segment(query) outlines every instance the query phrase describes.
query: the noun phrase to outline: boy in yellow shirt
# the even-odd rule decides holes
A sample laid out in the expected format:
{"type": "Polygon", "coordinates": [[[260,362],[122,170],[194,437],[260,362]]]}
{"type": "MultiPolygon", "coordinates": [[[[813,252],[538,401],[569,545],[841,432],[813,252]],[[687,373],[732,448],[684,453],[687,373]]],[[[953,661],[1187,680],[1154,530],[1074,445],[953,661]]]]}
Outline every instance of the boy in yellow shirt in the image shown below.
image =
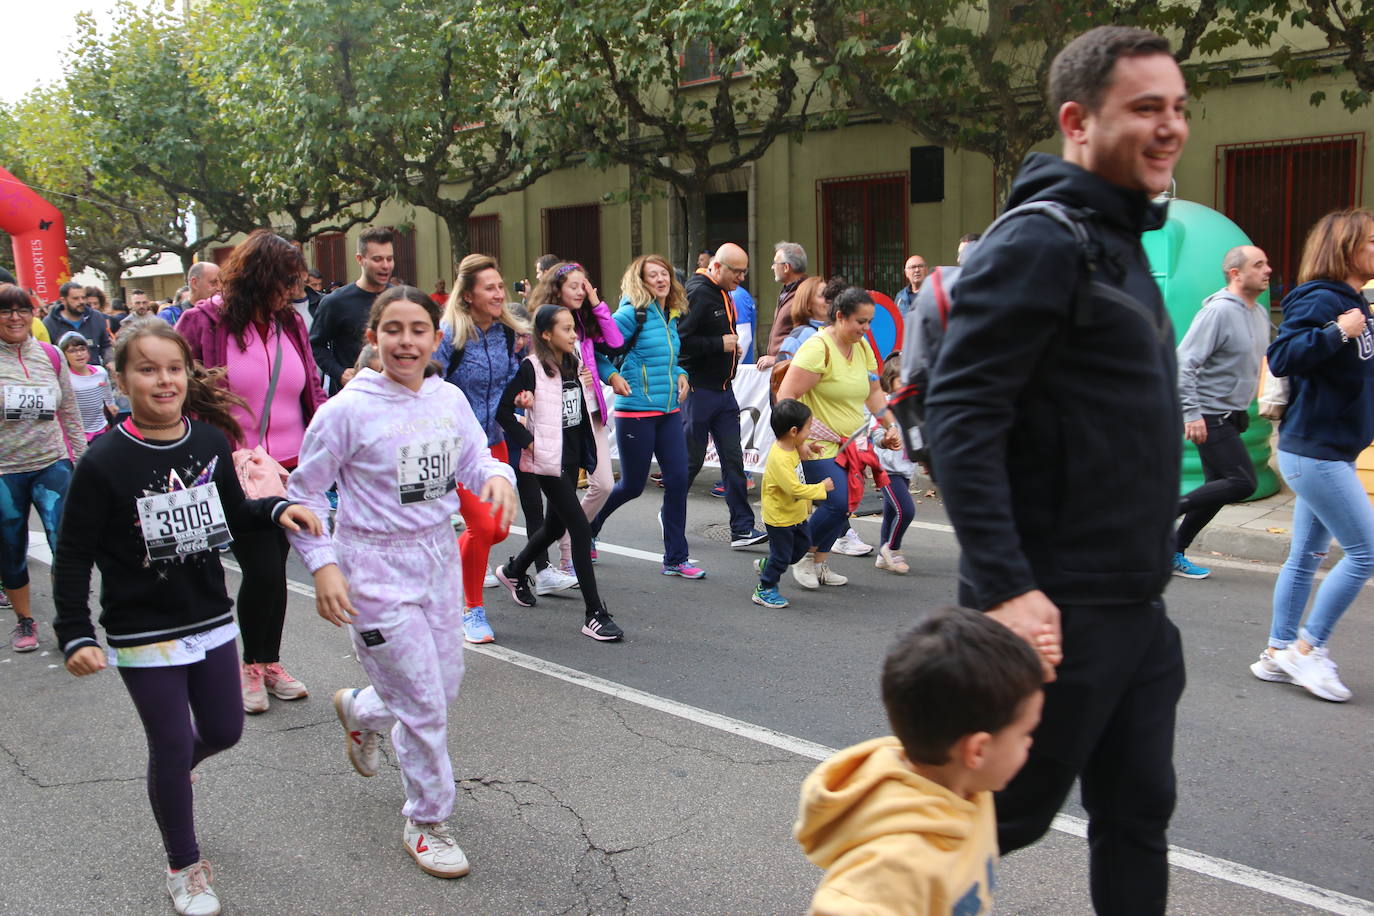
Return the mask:
{"type": "MultiPolygon", "coordinates": [[[[779,400],[772,410],[770,424],[776,439],[766,459],[761,498],[762,517],[768,534],[770,554],[767,559],[757,561],[759,580],[751,598],[754,603],[771,608],[786,608],[790,602],[779,593],[778,584],[785,570],[806,556],[811,542],[807,522],[812,500],[823,500],[835,484],[828,478],[821,483],[805,484],[799,476],[800,449],[806,441],[812,424],[812,411],[797,399],[779,400]]],[[[812,450],[819,448],[818,443],[811,443],[812,450]]]]}
{"type": "Polygon", "coordinates": [[[1041,663],[1031,646],[1005,626],[979,612],[949,607],[937,610],[897,642],[886,658],[882,679],[882,698],[895,736],[874,739],[838,752],[805,779],[794,833],[809,858],[827,871],[811,903],[811,914],[885,916],[973,916],[991,911],[997,844],[993,797],[1024,764],[1043,703],[1041,663]]]}

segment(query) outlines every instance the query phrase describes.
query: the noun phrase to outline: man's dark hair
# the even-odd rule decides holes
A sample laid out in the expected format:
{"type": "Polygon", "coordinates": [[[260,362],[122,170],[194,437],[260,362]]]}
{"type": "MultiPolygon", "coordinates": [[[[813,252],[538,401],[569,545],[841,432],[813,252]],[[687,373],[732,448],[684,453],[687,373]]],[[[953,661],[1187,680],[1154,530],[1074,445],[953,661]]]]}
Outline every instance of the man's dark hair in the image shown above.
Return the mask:
{"type": "Polygon", "coordinates": [[[770,426],[776,438],[780,438],[788,433],[794,428],[800,428],[812,415],[811,409],[799,400],[789,398],[780,400],[773,406],[770,418],[770,426]]]}
{"type": "Polygon", "coordinates": [[[545,272],[562,260],[557,255],[549,253],[540,256],[536,261],[536,267],[538,271],[545,272]]]}
{"type": "Polygon", "coordinates": [[[964,736],[980,732],[995,733],[1013,722],[1022,703],[1044,685],[1040,661],[1030,645],[1002,624],[977,611],[947,605],[932,612],[893,645],[884,662],[881,683],[882,698],[891,727],[911,761],[936,766],[948,763],[952,746],[964,736]]]}
{"type": "Polygon", "coordinates": [[[1170,44],[1166,38],[1147,30],[1118,26],[1101,26],[1083,33],[1068,44],[1056,55],[1050,69],[1048,91],[1051,116],[1056,117],[1064,102],[1077,101],[1090,113],[1098,112],[1103,97],[1110,85],[1115,64],[1121,57],[1151,56],[1159,54],[1172,55],[1170,44]]]}
{"type": "Polygon", "coordinates": [[[866,290],[853,286],[846,286],[831,299],[828,312],[829,320],[833,323],[841,316],[848,317],[854,314],[864,304],[874,305],[872,297],[866,290]]]}
{"type": "Polygon", "coordinates": [[[368,243],[381,245],[388,244],[394,245],[394,238],[393,233],[388,227],[369,227],[360,234],[357,243],[357,254],[366,256],[368,243]]]}
{"type": "Polygon", "coordinates": [[[959,244],[972,243],[979,241],[982,238],[981,233],[977,232],[971,232],[965,234],[958,239],[959,244]]]}
{"type": "Polygon", "coordinates": [[[83,284],[73,281],[69,281],[62,284],[59,288],[59,297],[65,299],[71,290],[76,289],[82,290],[83,296],[85,288],[83,284]]]}
{"type": "Polygon", "coordinates": [[[317,279],[323,279],[321,272],[315,268],[309,268],[307,273],[310,278],[317,279]]]}
{"type": "Polygon", "coordinates": [[[129,291],[130,299],[134,296],[143,295],[147,295],[146,291],[142,289],[134,288],[129,291]]]}
{"type": "Polygon", "coordinates": [[[15,276],[10,271],[4,267],[0,265],[0,283],[16,284],[16,280],[15,276]]]}

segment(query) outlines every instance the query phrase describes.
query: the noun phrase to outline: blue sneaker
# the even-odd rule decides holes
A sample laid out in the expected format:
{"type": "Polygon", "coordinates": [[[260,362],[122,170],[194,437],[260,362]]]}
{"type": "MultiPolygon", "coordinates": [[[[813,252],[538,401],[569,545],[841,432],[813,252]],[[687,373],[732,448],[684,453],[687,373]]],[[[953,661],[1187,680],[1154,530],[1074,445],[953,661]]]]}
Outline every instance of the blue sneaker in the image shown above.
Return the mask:
{"type": "Polygon", "coordinates": [[[718,480],[711,487],[710,493],[713,497],[724,498],[726,494],[725,484],[723,480],[718,480]]]}
{"type": "Polygon", "coordinates": [[[780,594],[777,587],[764,588],[757,585],[753,592],[751,600],[756,604],[771,608],[785,608],[789,606],[790,602],[780,594]]]}
{"type": "Polygon", "coordinates": [[[706,574],[705,570],[692,565],[690,560],[684,563],[672,565],[665,564],[662,568],[662,574],[666,576],[678,576],[689,579],[699,579],[704,578],[706,574]]]}
{"type": "Polygon", "coordinates": [[[1174,555],[1172,567],[1173,575],[1190,579],[1202,579],[1210,576],[1210,570],[1195,564],[1188,560],[1182,552],[1178,552],[1174,555]]]}
{"type": "Polygon", "coordinates": [[[487,620],[484,607],[479,606],[470,609],[463,614],[462,621],[465,639],[468,643],[477,644],[490,643],[495,641],[494,633],[487,620]]]}

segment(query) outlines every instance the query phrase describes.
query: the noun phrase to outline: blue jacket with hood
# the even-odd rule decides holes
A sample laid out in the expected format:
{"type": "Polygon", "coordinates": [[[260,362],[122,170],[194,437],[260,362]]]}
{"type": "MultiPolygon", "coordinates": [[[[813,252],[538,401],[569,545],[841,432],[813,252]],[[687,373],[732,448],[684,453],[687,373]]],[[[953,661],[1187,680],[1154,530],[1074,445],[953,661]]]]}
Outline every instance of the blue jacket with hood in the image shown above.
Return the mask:
{"type": "MultiPolygon", "coordinates": [[[[657,301],[651,301],[645,308],[645,324],[633,346],[626,353],[621,366],[618,370],[603,353],[597,352],[597,362],[601,377],[609,380],[612,374],[619,373],[631,387],[630,396],[616,395],[613,407],[614,411],[668,413],[678,410],[677,378],[687,373],[677,364],[681,348],[676,317],[668,318],[657,301]]],[[[627,298],[622,298],[613,317],[627,342],[635,332],[637,321],[636,309],[627,298]]]]}
{"type": "Polygon", "coordinates": [[[1369,307],[1361,294],[1345,283],[1326,280],[1313,280],[1298,286],[1282,300],[1283,319],[1277,336],[1266,351],[1271,372],[1289,380],[1289,400],[1279,427],[1279,450],[1320,460],[1353,461],[1374,439],[1374,330],[1370,328],[1369,307]],[[1354,307],[1366,312],[1365,329],[1344,344],[1335,319],[1354,307]]]}

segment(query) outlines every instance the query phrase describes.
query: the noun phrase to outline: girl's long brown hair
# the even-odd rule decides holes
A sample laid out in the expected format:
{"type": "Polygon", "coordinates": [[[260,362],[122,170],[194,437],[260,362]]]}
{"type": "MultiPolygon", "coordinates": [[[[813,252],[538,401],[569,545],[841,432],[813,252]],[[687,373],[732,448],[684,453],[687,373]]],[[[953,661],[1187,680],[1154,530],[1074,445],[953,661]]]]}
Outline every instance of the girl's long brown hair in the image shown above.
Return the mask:
{"type": "Polygon", "coordinates": [[[222,319],[241,347],[245,344],[244,334],[251,321],[270,316],[280,304],[290,302],[284,298],[307,269],[302,253],[290,242],[268,229],[257,229],[238,245],[223,268],[222,319]]]}
{"type": "Polygon", "coordinates": [[[116,376],[121,378],[125,371],[130,357],[129,349],[131,344],[142,338],[154,337],[174,342],[180,349],[187,372],[187,389],[182,412],[218,428],[236,445],[243,441],[242,427],[231,411],[232,406],[246,407],[246,401],[229,391],[223,381],[226,369],[222,367],[208,370],[193,358],[185,339],[162,320],[154,317],[125,320],[114,343],[114,365],[116,376]]]}

